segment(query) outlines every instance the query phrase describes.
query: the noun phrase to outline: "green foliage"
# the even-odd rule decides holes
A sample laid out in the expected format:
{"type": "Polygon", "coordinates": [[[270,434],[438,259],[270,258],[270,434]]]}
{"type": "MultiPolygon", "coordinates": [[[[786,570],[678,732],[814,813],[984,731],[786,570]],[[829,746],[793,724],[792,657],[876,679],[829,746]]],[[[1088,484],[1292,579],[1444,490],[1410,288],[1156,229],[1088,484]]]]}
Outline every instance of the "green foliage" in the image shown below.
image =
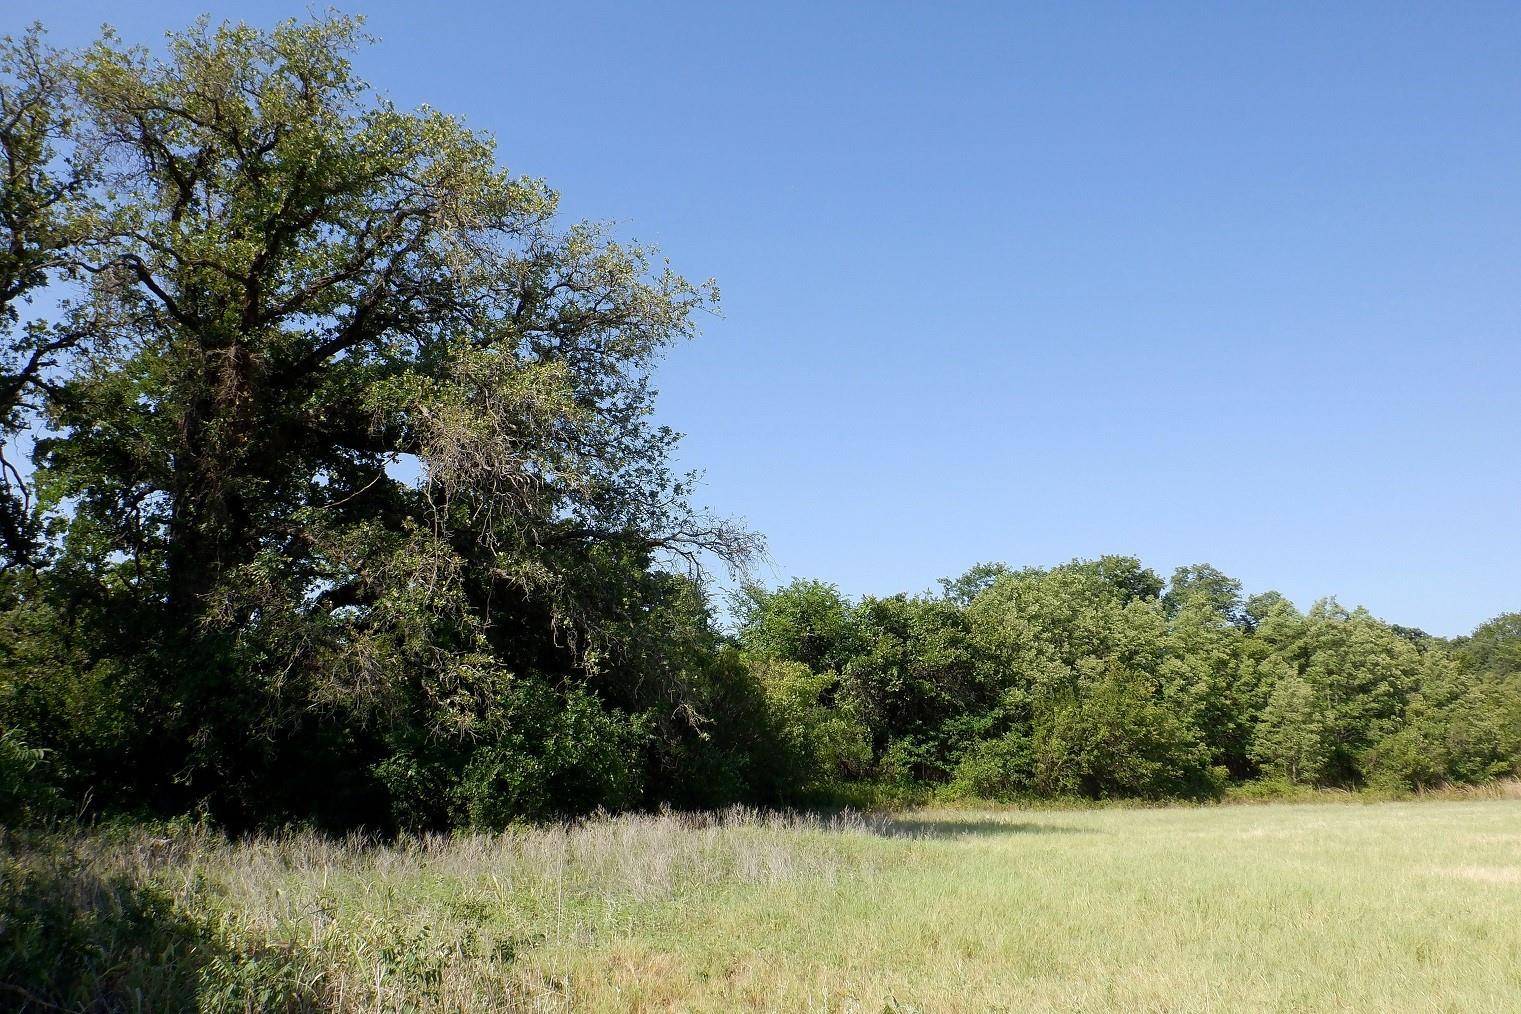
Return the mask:
{"type": "MultiPolygon", "coordinates": [[[[860,719],[870,732],[873,748],[880,753],[892,742],[912,738],[942,739],[941,727],[967,712],[979,710],[989,702],[978,676],[963,610],[941,599],[898,597],[865,599],[855,606],[850,615],[862,648],[843,667],[838,693],[841,703],[860,719]]],[[[934,764],[929,771],[916,764],[915,778],[934,773],[934,764]]]]}
{"type": "Polygon", "coordinates": [[[1361,763],[1371,783],[1392,789],[1430,789],[1450,782],[1477,783],[1515,774],[1521,757],[1521,678],[1497,676],[1487,672],[1474,673],[1456,659],[1435,655],[1429,657],[1417,690],[1407,706],[1400,727],[1369,748],[1361,763]]]}
{"type": "Polygon", "coordinates": [[[15,662],[0,688],[29,744],[58,751],[79,795],[171,812],[203,806],[235,825],[307,818],[339,826],[417,821],[489,823],[681,796],[683,775],[667,768],[703,741],[744,742],[700,710],[721,649],[692,573],[704,558],[739,564],[758,546],[750,533],[690,506],[691,478],[672,469],[677,435],[652,423],[651,369],[666,348],[695,334],[695,315],[717,298],[713,285],[688,283],[654,255],[588,224],[560,224],[550,188],[501,169],[490,137],[435,109],[400,110],[355,76],[350,60],[366,40],[358,20],[335,16],[258,28],[204,21],[171,36],[161,58],[108,34],[80,53],[51,54],[34,35],[4,51],[1,95],[26,107],[5,117],[0,142],[29,159],[4,192],[20,263],[0,262],[7,336],[0,423],[35,436],[35,505],[20,504],[3,462],[7,559],[28,564],[0,603],[15,662]],[[67,279],[82,291],[40,327],[17,330],[9,301],[29,288],[67,279]],[[67,176],[62,151],[91,154],[89,178],[67,176]],[[41,193],[60,197],[31,219],[41,193]]]}
{"type": "Polygon", "coordinates": [[[1105,796],[1122,795],[1163,796],[1213,791],[1210,757],[1194,722],[1197,696],[1192,686],[1172,686],[1167,679],[1167,625],[1157,594],[1161,582],[1132,559],[1108,557],[1093,563],[1079,562],[1049,571],[1029,570],[999,580],[972,604],[967,615],[983,651],[983,670],[1004,686],[1004,700],[1021,702],[1033,756],[1032,787],[1037,794],[1105,796]]]}
{"type": "Polygon", "coordinates": [[[798,798],[803,780],[780,713],[773,709],[766,687],[738,650],[725,647],[701,673],[701,684],[692,688],[692,706],[700,721],[683,723],[677,735],[656,735],[645,797],[681,809],[719,808],[742,803],[778,804],[798,798]]]}
{"type": "MultiPolygon", "coordinates": [[[[1305,761],[1305,779],[1324,778],[1339,784],[1354,784],[1361,779],[1360,760],[1365,749],[1397,728],[1406,702],[1419,679],[1421,650],[1361,609],[1349,612],[1330,598],[1317,603],[1303,618],[1282,608],[1262,623],[1258,632],[1265,646],[1304,683],[1280,700],[1281,710],[1265,720],[1275,736],[1289,735],[1298,740],[1292,753],[1305,761]],[[1297,733],[1287,729],[1301,719],[1309,724],[1297,733]]],[[[1273,747],[1282,756],[1282,747],[1273,747]]]]}
{"type": "Polygon", "coordinates": [[[1241,582],[1225,575],[1209,564],[1198,564],[1176,568],[1162,602],[1169,615],[1174,615],[1191,602],[1196,602],[1208,611],[1234,623],[1244,620],[1241,582]]]}
{"type": "Polygon", "coordinates": [[[831,691],[837,681],[833,673],[815,673],[799,662],[763,658],[750,661],[759,681],[764,688],[771,713],[782,732],[782,739],[800,788],[807,789],[838,779],[863,775],[869,768],[872,757],[868,731],[852,713],[830,703],[831,691]]]}
{"type": "Polygon", "coordinates": [[[955,578],[943,578],[938,581],[945,599],[963,608],[968,605],[999,578],[1011,572],[1007,565],[994,562],[985,562],[974,565],[961,575],[955,578]]]}
{"type": "Polygon", "coordinates": [[[822,582],[797,579],[784,587],[771,592],[756,584],[745,584],[731,600],[741,646],[754,656],[784,658],[797,662],[816,672],[841,672],[848,661],[862,650],[863,642],[849,604],[835,586],[822,582]]]}
{"type": "Polygon", "coordinates": [[[1195,730],[1162,701],[1143,677],[1118,665],[1086,660],[1078,667],[1076,684],[1069,691],[1055,694],[1035,709],[1032,730],[1034,765],[1033,786],[1039,795],[1062,796],[1162,798],[1213,794],[1220,777],[1209,768],[1207,753],[1195,730]]]}
{"type": "Polygon", "coordinates": [[[999,801],[1011,801],[1019,797],[1033,794],[1036,790],[1036,755],[1028,734],[1017,728],[997,738],[982,740],[966,752],[958,764],[950,785],[951,795],[999,801]]]}
{"type": "Polygon", "coordinates": [[[58,813],[61,807],[62,797],[50,771],[48,750],[28,746],[14,729],[0,729],[0,824],[20,826],[39,822],[58,813]]]}
{"type": "Polygon", "coordinates": [[[649,734],[642,722],[606,709],[584,691],[561,695],[527,681],[505,678],[497,685],[474,737],[457,740],[426,739],[400,744],[377,765],[377,776],[387,790],[399,826],[498,829],[516,819],[540,819],[571,816],[602,806],[625,809],[640,799],[640,749],[649,734]]]}
{"type": "MultiPolygon", "coordinates": [[[[1274,592],[1242,600],[1239,582],[1204,564],[1178,570],[1165,597],[1155,574],[1131,558],[1109,557],[1046,569],[980,565],[934,600],[901,596],[845,601],[829,586],[799,581],[778,592],[752,591],[740,615],[739,638],[775,668],[795,663],[812,716],[800,728],[835,707],[870,731],[870,764],[854,764],[855,776],[891,785],[941,784],[951,796],[1197,797],[1217,795],[1229,779],[1268,778],[1291,784],[1419,788],[1447,782],[1479,782],[1512,772],[1520,755],[1513,684],[1497,674],[1474,682],[1474,651],[1504,658],[1505,624],[1493,624],[1481,646],[1454,654],[1438,639],[1410,634],[1327,599],[1303,614],[1274,592]],[[834,664],[854,645],[838,676],[807,669],[801,657],[820,658],[821,644],[834,664]]],[[[805,711],[782,708],[784,728],[805,711]]]]}
{"type": "Polygon", "coordinates": [[[1248,638],[1217,601],[1191,595],[1174,609],[1168,625],[1165,652],[1159,671],[1160,684],[1168,689],[1168,698],[1177,703],[1181,714],[1196,726],[1208,750],[1212,764],[1225,767],[1234,777],[1248,777],[1254,773],[1250,753],[1254,727],[1262,707],[1261,675],[1247,657],[1248,638]]]}
{"type": "Polygon", "coordinates": [[[1258,724],[1253,746],[1253,756],[1271,774],[1293,783],[1317,781],[1329,766],[1332,746],[1323,703],[1312,684],[1286,668],[1274,682],[1274,688],[1258,724]]]}
{"type": "Polygon", "coordinates": [[[1482,624],[1467,638],[1460,640],[1458,648],[1459,653],[1473,669],[1500,675],[1521,674],[1521,613],[1508,613],[1482,624]]]}

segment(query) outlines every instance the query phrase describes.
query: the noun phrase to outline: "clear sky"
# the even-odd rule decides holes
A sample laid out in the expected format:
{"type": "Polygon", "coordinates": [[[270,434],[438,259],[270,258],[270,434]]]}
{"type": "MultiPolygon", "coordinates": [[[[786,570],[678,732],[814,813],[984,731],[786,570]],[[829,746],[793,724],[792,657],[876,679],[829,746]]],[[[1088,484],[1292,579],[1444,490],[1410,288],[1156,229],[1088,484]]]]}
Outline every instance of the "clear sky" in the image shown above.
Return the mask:
{"type": "MultiPolygon", "coordinates": [[[[557,186],[572,216],[616,219],[622,233],[659,244],[684,274],[719,279],[725,307],[698,342],[676,350],[660,373],[664,419],[688,434],[683,456],[708,474],[701,499],[719,512],[741,515],[770,539],[768,578],[825,577],[852,594],[920,589],[981,559],[1046,564],[1114,551],[1138,555],[1165,574],[1175,565],[1208,560],[1256,591],[1276,587],[1303,605],[1330,592],[1391,620],[1453,635],[1521,601],[1521,4],[511,3],[352,4],[382,41],[358,65],[401,104],[432,103],[498,135],[505,164],[557,186]]],[[[204,10],[265,25],[308,8],[299,3],[56,0],[46,10],[8,3],[5,31],[40,15],[60,45],[82,43],[106,20],[131,40],[150,42],[204,10]]]]}

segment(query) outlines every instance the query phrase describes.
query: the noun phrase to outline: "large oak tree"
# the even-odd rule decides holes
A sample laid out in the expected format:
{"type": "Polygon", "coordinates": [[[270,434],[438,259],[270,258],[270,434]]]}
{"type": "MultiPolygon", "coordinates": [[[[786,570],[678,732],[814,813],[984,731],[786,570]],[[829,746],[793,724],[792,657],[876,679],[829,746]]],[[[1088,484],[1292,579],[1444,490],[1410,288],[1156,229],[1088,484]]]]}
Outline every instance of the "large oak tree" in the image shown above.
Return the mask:
{"type": "MultiPolygon", "coordinates": [[[[520,736],[523,756],[548,750],[549,726],[576,709],[624,729],[703,721],[675,651],[648,651],[649,614],[684,601],[688,623],[707,632],[699,594],[666,562],[741,561],[757,544],[742,528],[692,509],[691,478],[672,471],[676,434],[652,422],[651,368],[667,345],[694,334],[694,315],[717,299],[713,284],[691,284],[637,245],[620,244],[595,225],[560,225],[549,187],[500,168],[493,140],[439,110],[400,110],[357,77],[349,59],[364,40],[358,20],[336,17],[261,29],[203,23],[171,37],[162,57],[107,35],[87,50],[33,72],[13,58],[12,76],[22,90],[62,74],[67,84],[10,117],[37,135],[21,186],[8,185],[5,210],[50,190],[48,136],[61,129],[67,150],[92,154],[88,179],[69,177],[96,226],[88,241],[64,240],[54,265],[49,222],[13,231],[29,260],[0,264],[21,286],[74,275],[81,281],[50,334],[69,335],[68,348],[32,341],[48,361],[47,435],[38,442],[38,491],[62,532],[55,584],[67,579],[71,613],[113,595],[133,623],[90,633],[116,658],[137,659],[138,688],[159,695],[165,776],[195,792],[261,774],[310,725],[368,739],[385,771],[428,796],[427,782],[471,761],[481,741],[520,736]]],[[[620,736],[583,727],[593,745],[620,736]]],[[[5,91],[6,110],[30,99],[5,91]]]]}

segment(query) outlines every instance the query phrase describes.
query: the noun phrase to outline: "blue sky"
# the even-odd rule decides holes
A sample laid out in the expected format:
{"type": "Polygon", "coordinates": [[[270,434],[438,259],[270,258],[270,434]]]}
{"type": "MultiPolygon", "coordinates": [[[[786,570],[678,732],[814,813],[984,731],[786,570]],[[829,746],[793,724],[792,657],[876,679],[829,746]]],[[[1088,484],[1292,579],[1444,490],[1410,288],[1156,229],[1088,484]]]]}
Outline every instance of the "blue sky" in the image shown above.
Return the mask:
{"type": "MultiPolygon", "coordinates": [[[[1521,466],[1521,6],[1494,4],[735,4],[406,2],[355,5],[382,43],[359,59],[362,72],[403,104],[430,102],[498,135],[505,164],[560,188],[569,215],[616,220],[621,233],[657,243],[684,274],[719,279],[725,306],[698,342],[676,349],[660,373],[663,418],[688,434],[683,457],[708,475],[701,499],[719,512],[741,515],[770,539],[769,580],[822,576],[852,594],[920,589],[981,559],[1044,564],[1110,552],[1134,553],[1161,571],[1198,560],[1305,604],[1330,592],[1392,620],[1451,635],[1521,603],[1521,466]]],[[[57,0],[44,17],[57,44],[83,43],[105,20],[146,43],[204,11],[264,24],[307,9],[289,2],[115,4],[57,0]]]]}

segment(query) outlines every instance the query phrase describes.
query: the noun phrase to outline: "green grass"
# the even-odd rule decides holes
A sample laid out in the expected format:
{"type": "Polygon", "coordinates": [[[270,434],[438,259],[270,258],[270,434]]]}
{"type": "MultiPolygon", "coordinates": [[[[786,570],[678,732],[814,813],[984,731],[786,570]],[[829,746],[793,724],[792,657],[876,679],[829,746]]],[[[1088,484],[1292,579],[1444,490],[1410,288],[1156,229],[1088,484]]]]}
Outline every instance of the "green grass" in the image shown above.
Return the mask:
{"type": "Polygon", "coordinates": [[[1164,808],[919,810],[889,818],[821,820],[734,812],[721,818],[672,815],[596,819],[574,828],[519,829],[502,836],[410,840],[381,846],[300,834],[230,843],[200,829],[12,839],[6,845],[0,931],[1,1008],[30,996],[69,1006],[102,996],[145,996],[143,1011],[188,1001],[219,1009],[319,1008],[353,1010],[564,1009],[589,1010],[1432,1010],[1521,1010],[1521,799],[1488,798],[1164,808]],[[94,965],[62,968],[39,926],[75,947],[97,944],[94,965]],[[28,951],[14,947],[25,916],[36,912],[28,951]],[[130,890],[158,900],[132,908],[130,890]]]}

